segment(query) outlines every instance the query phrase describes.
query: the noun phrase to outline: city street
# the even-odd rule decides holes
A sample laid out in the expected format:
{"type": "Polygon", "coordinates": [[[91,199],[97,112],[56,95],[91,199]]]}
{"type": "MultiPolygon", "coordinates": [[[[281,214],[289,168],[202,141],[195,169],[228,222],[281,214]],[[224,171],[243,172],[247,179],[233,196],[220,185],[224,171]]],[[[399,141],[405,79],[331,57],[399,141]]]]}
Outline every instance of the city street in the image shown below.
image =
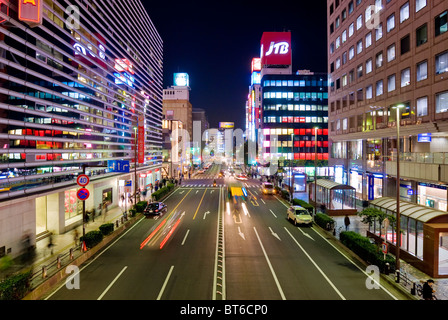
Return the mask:
{"type": "Polygon", "coordinates": [[[164,201],[169,209],[164,215],[142,219],[99,255],[81,267],[78,290],[68,290],[64,283],[55,291],[48,295],[47,299],[54,300],[198,300],[351,300],[383,300],[402,299],[386,291],[381,285],[379,289],[368,289],[366,285],[368,278],[363,266],[359,266],[339,250],[314,227],[296,227],[286,219],[287,203],[273,195],[261,195],[258,180],[239,181],[231,177],[225,177],[226,187],[180,187],[164,201]],[[239,199],[237,206],[228,195],[228,187],[245,187],[251,199],[244,203],[239,199]],[[223,247],[219,239],[222,235],[224,240],[223,247]]]}

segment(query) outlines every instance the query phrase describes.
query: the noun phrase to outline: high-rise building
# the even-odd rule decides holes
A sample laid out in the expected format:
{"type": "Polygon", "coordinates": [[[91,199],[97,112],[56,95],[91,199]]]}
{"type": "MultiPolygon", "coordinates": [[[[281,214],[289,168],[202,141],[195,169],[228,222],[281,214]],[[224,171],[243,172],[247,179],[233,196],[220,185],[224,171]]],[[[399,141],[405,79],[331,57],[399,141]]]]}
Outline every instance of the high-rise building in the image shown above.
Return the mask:
{"type": "Polygon", "coordinates": [[[444,1],[432,1],[420,0],[332,1],[328,0],[328,45],[329,55],[328,68],[331,79],[329,100],[330,134],[332,142],[331,165],[335,166],[335,181],[356,187],[358,200],[373,200],[380,197],[395,195],[397,151],[401,158],[400,183],[400,199],[447,211],[447,194],[448,172],[446,146],[448,142],[448,45],[447,19],[448,13],[448,3],[444,1]],[[397,115],[399,117],[401,148],[397,150],[397,115]]]}
{"type": "MultiPolygon", "coordinates": [[[[291,32],[265,32],[261,39],[260,72],[258,83],[253,81],[247,111],[248,137],[256,135],[259,145],[258,161],[262,163],[268,163],[273,159],[278,159],[278,173],[283,179],[285,186],[300,192],[307,191],[307,176],[314,177],[315,165],[318,160],[318,176],[328,176],[333,174],[327,164],[329,152],[328,145],[328,81],[326,73],[314,73],[307,70],[300,70],[293,74],[292,69],[291,32]]],[[[261,168],[259,173],[269,175],[276,174],[265,168],[261,168]]]]}
{"type": "Polygon", "coordinates": [[[76,177],[85,170],[90,177],[89,189],[91,196],[86,202],[86,210],[96,209],[105,202],[111,207],[121,205],[121,196],[125,195],[124,180],[133,180],[131,193],[137,187],[142,188],[160,178],[162,133],[162,114],[163,42],[140,1],[119,1],[95,3],[78,2],[68,8],[65,1],[56,0],[2,1],[0,31],[0,255],[6,253],[16,256],[20,250],[20,240],[24,233],[30,234],[33,245],[37,235],[52,232],[57,234],[66,232],[82,223],[82,202],[78,201],[76,177]],[[111,161],[123,161],[129,164],[130,173],[117,172],[111,161]]]}
{"type": "Polygon", "coordinates": [[[355,187],[358,204],[373,206],[398,219],[397,208],[400,208],[400,238],[397,235],[397,227],[392,218],[390,224],[375,222],[370,225],[367,235],[381,241],[387,241],[396,251],[397,239],[400,239],[400,257],[413,264],[433,277],[447,276],[446,252],[448,183],[448,1],[406,0],[346,0],[327,0],[328,31],[328,69],[331,79],[329,94],[330,110],[329,114],[331,145],[330,164],[335,167],[335,181],[355,187]]]}

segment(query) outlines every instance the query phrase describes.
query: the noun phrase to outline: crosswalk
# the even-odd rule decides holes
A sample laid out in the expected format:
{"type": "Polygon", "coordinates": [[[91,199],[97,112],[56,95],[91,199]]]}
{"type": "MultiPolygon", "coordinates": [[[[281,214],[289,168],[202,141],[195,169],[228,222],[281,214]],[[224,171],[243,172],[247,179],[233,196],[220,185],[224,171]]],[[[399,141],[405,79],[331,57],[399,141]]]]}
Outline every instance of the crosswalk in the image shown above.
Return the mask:
{"type": "MultiPolygon", "coordinates": [[[[225,184],[216,184],[216,186],[213,185],[213,183],[209,184],[210,183],[201,183],[197,184],[191,183],[184,183],[179,187],[188,188],[212,188],[214,187],[219,188],[228,186],[225,184]]],[[[243,186],[247,188],[261,188],[260,184],[252,183],[243,183],[243,186]]]]}

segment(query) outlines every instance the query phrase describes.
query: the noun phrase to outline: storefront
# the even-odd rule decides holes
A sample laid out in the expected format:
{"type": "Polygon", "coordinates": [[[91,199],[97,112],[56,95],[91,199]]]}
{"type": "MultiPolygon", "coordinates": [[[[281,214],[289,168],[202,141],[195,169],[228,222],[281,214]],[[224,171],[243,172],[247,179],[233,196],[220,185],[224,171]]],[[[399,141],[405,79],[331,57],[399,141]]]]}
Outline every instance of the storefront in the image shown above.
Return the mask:
{"type": "Polygon", "coordinates": [[[368,191],[367,189],[368,196],[368,200],[370,201],[383,196],[383,176],[382,174],[372,173],[367,173],[368,185],[368,191]]]}
{"type": "Polygon", "coordinates": [[[418,183],[417,198],[417,203],[424,205],[428,207],[433,208],[444,211],[448,210],[447,209],[447,188],[446,186],[424,183],[418,183]]]}
{"type": "Polygon", "coordinates": [[[353,169],[351,169],[350,172],[349,178],[350,186],[352,186],[355,190],[357,199],[363,199],[363,173],[353,169]]]}

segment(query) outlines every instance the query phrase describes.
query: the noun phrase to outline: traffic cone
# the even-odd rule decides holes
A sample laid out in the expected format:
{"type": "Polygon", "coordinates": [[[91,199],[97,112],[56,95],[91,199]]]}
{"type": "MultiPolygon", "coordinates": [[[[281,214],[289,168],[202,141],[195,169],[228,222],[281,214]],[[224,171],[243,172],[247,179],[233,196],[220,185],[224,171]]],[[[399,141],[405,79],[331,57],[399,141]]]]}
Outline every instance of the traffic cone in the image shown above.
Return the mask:
{"type": "Polygon", "coordinates": [[[87,249],[85,241],[83,241],[82,246],[82,251],[85,252],[87,251],[87,249]]]}

